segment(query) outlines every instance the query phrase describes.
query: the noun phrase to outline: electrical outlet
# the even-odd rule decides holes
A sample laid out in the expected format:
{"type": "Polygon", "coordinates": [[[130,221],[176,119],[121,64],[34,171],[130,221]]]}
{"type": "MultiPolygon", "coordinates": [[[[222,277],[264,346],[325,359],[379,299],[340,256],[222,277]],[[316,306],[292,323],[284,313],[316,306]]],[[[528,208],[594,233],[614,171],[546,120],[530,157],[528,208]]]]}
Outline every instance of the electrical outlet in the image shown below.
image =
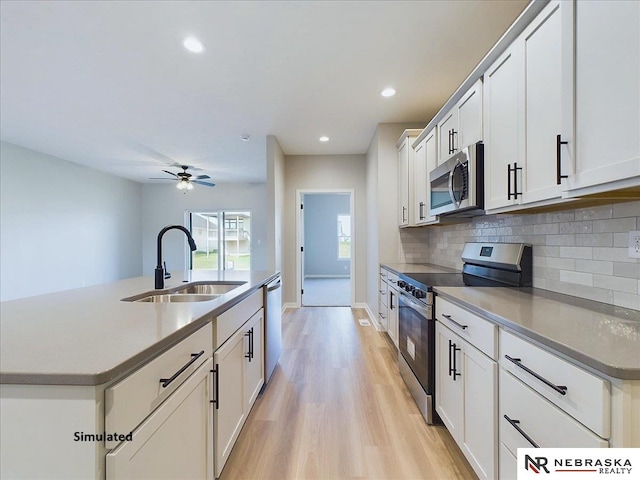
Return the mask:
{"type": "Polygon", "coordinates": [[[629,231],[628,255],[631,258],[640,258],[640,231],[629,231]]]}

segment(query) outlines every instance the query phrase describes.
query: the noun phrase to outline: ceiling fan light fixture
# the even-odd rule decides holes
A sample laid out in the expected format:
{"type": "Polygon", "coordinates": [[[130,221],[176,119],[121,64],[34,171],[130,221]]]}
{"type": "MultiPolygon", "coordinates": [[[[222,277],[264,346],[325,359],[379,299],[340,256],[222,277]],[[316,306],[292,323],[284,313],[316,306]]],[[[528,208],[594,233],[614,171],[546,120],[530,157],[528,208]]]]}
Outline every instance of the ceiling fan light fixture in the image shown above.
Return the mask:
{"type": "Polygon", "coordinates": [[[381,91],[381,95],[384,97],[390,97],[395,95],[396,94],[396,90],[395,89],[391,87],[388,87],[381,91]]]}
{"type": "Polygon", "coordinates": [[[181,190],[185,190],[185,189],[189,190],[193,189],[193,185],[186,179],[182,179],[177,183],[176,187],[181,190]]]}

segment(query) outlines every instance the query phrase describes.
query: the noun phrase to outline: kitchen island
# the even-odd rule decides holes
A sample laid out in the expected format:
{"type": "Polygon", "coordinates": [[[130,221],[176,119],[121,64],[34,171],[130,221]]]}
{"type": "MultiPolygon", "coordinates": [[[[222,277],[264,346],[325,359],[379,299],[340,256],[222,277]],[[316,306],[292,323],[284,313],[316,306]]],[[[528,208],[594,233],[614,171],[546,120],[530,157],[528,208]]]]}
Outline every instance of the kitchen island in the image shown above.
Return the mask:
{"type": "MultiPolygon", "coordinates": [[[[185,398],[194,398],[211,428],[202,428],[200,441],[175,438],[176,446],[195,447],[207,463],[194,469],[205,478],[213,478],[214,467],[210,463],[212,443],[214,414],[210,401],[219,401],[218,392],[214,390],[212,353],[226,349],[237,336],[239,344],[231,353],[243,361],[245,346],[249,349],[252,372],[239,362],[240,373],[229,378],[229,371],[220,377],[220,389],[225,388],[225,380],[239,377],[253,378],[255,384],[239,390],[239,395],[249,392],[249,398],[234,403],[241,404],[240,416],[230,432],[226,453],[230,450],[263,381],[261,358],[263,342],[263,287],[279,275],[275,271],[232,272],[195,271],[173,276],[160,292],[153,289],[153,277],[139,277],[107,284],[4,302],[0,304],[0,412],[1,478],[121,478],[108,468],[106,458],[122,440],[114,434],[142,439],[141,429],[186,386],[193,383],[193,395],[185,392],[185,398]],[[168,303],[124,301],[145,294],[170,292],[189,285],[219,282],[237,284],[232,290],[208,301],[168,303]],[[148,386],[145,372],[160,364],[163,373],[148,386]],[[149,420],[128,418],[135,412],[148,412],[149,420]],[[124,426],[126,431],[111,431],[111,426],[124,426]],[[192,379],[200,374],[199,384],[192,379]],[[184,361],[191,356],[193,363],[184,361]]],[[[121,454],[116,463],[121,468],[121,454]]]]}

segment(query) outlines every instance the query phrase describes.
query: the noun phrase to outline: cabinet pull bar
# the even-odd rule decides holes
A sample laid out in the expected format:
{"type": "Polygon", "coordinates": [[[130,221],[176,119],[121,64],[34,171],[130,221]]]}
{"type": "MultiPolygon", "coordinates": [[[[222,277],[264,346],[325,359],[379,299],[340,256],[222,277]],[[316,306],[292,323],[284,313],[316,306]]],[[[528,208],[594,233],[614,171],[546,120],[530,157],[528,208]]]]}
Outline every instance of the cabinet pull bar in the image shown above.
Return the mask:
{"type": "Polygon", "coordinates": [[[452,129],[452,138],[451,142],[452,144],[451,151],[452,149],[451,153],[455,153],[456,149],[457,151],[456,143],[458,142],[454,141],[457,139],[458,132],[455,131],[455,129],[452,129]]]}
{"type": "Polygon", "coordinates": [[[451,315],[443,314],[443,317],[447,318],[452,323],[459,328],[464,330],[468,328],[468,325],[464,325],[459,323],[454,320],[453,319],[451,315]]]}
{"type": "Polygon", "coordinates": [[[425,218],[423,211],[425,206],[425,204],[424,202],[420,202],[419,205],[419,216],[420,220],[424,220],[425,218]]]}
{"type": "Polygon", "coordinates": [[[518,199],[518,195],[522,195],[522,192],[518,192],[517,172],[518,170],[522,170],[522,167],[518,167],[516,162],[514,162],[513,172],[514,174],[514,194],[513,192],[514,199],[518,199]]]}
{"type": "Polygon", "coordinates": [[[508,171],[507,176],[507,199],[510,200],[513,194],[511,192],[511,164],[508,164],[507,167],[508,171]]]}
{"type": "Polygon", "coordinates": [[[215,397],[212,403],[215,403],[215,407],[217,411],[219,408],[219,366],[220,365],[216,364],[213,371],[214,377],[214,397],[215,397]]]}
{"type": "Polygon", "coordinates": [[[251,330],[250,330],[243,335],[248,338],[248,348],[247,353],[244,354],[244,357],[250,360],[249,361],[250,363],[251,359],[251,330]]]}
{"type": "Polygon", "coordinates": [[[557,176],[556,180],[558,185],[562,184],[561,183],[561,179],[569,177],[566,175],[562,175],[561,170],[561,146],[569,143],[561,140],[561,136],[559,133],[556,138],[556,154],[557,170],[556,172],[557,176]]]}
{"type": "Polygon", "coordinates": [[[253,326],[250,330],[250,354],[249,363],[254,357],[254,330],[253,326]]]}
{"type": "Polygon", "coordinates": [[[390,309],[394,309],[394,305],[393,302],[394,294],[393,292],[388,292],[390,293],[389,302],[390,303],[389,307],[390,309]]]}
{"type": "Polygon", "coordinates": [[[540,448],[538,444],[531,439],[531,437],[521,428],[519,426],[520,421],[511,419],[505,414],[504,417],[529,443],[534,447],[536,448],[540,448]]]}
{"type": "Polygon", "coordinates": [[[453,344],[451,340],[449,340],[449,376],[451,376],[453,371],[452,364],[452,346],[453,344]]]}
{"type": "Polygon", "coordinates": [[[554,384],[537,373],[529,368],[522,364],[520,358],[513,358],[508,355],[505,355],[505,358],[513,363],[543,383],[562,395],[566,395],[568,388],[567,386],[559,386],[554,384]]]}
{"type": "Polygon", "coordinates": [[[457,372],[456,352],[461,350],[461,349],[457,347],[455,343],[453,343],[453,380],[456,381],[456,377],[461,375],[461,374],[457,372]]]}
{"type": "Polygon", "coordinates": [[[192,359],[188,362],[179,370],[171,377],[167,379],[162,379],[158,380],[162,383],[162,387],[165,388],[177,378],[181,374],[194,363],[196,362],[198,358],[204,354],[204,349],[198,353],[191,353],[192,359]]]}

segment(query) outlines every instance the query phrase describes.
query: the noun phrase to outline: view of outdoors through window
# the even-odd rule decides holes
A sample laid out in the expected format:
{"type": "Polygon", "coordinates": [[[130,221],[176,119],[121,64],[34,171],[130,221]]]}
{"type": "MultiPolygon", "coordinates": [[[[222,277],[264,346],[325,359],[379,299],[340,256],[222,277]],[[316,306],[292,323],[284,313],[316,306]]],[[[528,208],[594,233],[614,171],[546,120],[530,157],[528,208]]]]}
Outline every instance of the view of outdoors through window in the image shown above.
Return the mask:
{"type": "Polygon", "coordinates": [[[338,259],[349,259],[351,251],[351,222],[350,215],[346,215],[342,214],[337,216],[338,222],[338,259]]]}
{"type": "Polygon", "coordinates": [[[191,212],[191,232],[198,248],[192,254],[192,269],[237,270],[250,270],[251,230],[251,213],[247,211],[215,211],[211,212],[191,212]]]}

